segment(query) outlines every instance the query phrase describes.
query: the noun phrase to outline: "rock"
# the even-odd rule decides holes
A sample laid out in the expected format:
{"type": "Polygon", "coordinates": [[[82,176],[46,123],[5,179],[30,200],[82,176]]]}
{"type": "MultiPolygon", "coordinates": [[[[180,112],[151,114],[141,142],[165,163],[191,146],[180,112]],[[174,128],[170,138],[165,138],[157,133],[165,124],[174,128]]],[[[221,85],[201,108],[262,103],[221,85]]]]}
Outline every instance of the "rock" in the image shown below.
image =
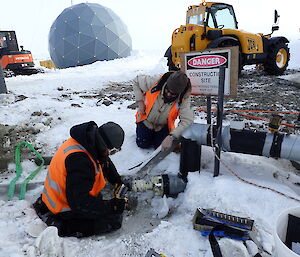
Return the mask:
{"type": "Polygon", "coordinates": [[[42,116],[42,112],[40,111],[36,111],[32,113],[31,116],[42,116]]]}
{"type": "Polygon", "coordinates": [[[73,103],[70,105],[73,107],[78,107],[82,108],[83,107],[79,104],[73,103]]]}

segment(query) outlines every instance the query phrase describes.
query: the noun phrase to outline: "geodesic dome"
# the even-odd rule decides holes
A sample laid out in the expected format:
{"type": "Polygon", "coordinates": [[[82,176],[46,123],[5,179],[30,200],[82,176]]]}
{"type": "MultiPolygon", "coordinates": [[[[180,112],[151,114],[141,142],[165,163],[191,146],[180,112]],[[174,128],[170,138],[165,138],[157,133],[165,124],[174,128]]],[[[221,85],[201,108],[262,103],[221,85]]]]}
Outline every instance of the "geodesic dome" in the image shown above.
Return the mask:
{"type": "Polygon", "coordinates": [[[61,68],[65,68],[83,65],[90,64],[96,61],[111,60],[129,56],[132,48],[132,41],[126,26],[116,14],[110,9],[95,3],[81,3],[67,8],[58,16],[51,26],[49,34],[49,52],[52,60],[56,67],[61,68]]]}

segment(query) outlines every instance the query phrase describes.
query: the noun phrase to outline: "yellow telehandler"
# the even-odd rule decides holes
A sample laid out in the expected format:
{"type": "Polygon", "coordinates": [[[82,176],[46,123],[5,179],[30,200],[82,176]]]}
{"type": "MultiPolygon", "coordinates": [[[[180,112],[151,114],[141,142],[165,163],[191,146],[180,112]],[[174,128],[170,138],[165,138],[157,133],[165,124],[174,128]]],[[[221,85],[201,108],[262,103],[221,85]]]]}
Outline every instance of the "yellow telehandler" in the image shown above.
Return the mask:
{"type": "Polygon", "coordinates": [[[279,15],[275,9],[274,25],[270,34],[264,35],[260,33],[256,34],[251,33],[238,29],[238,25],[233,6],[225,3],[215,2],[207,2],[203,0],[202,4],[189,6],[186,17],[186,25],[182,25],[173,31],[172,38],[172,44],[168,49],[165,54],[168,59],[169,70],[175,70],[180,69],[180,59],[181,53],[185,53],[195,51],[201,51],[205,49],[234,46],[239,46],[239,71],[241,71],[244,65],[257,64],[261,65],[268,74],[277,75],[283,74],[287,67],[290,58],[290,54],[288,46],[289,42],[287,38],[281,36],[271,37],[272,33],[279,29],[278,23],[279,15]]]}

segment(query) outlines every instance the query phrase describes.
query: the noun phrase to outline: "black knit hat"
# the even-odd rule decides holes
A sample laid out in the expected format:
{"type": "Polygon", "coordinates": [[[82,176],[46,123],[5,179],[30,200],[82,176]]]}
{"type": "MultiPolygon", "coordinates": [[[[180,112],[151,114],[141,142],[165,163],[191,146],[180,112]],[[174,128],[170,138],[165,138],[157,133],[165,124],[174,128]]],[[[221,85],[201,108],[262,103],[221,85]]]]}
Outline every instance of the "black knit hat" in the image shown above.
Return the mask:
{"type": "Polygon", "coordinates": [[[103,139],[108,149],[114,149],[112,148],[120,149],[123,143],[124,139],[124,132],[122,128],[117,124],[113,122],[107,122],[99,127],[98,130],[99,133],[103,139]]]}
{"type": "Polygon", "coordinates": [[[167,89],[171,91],[172,93],[180,95],[178,94],[180,94],[184,91],[188,84],[188,80],[189,80],[186,74],[183,72],[179,70],[170,75],[170,76],[167,81],[166,84],[167,89]]]}

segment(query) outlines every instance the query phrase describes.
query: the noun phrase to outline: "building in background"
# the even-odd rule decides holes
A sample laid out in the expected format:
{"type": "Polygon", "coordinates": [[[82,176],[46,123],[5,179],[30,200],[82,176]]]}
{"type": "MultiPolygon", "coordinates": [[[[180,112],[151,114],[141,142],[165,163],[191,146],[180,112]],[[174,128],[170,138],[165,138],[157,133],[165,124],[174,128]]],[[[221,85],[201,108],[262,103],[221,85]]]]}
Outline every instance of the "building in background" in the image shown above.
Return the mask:
{"type": "Polygon", "coordinates": [[[57,68],[66,68],[90,64],[97,61],[110,60],[126,57],[130,55],[132,48],[132,41],[126,26],[116,14],[110,9],[95,3],[81,3],[67,8],[58,16],[51,26],[49,34],[49,52],[52,60],[57,68]]]}

